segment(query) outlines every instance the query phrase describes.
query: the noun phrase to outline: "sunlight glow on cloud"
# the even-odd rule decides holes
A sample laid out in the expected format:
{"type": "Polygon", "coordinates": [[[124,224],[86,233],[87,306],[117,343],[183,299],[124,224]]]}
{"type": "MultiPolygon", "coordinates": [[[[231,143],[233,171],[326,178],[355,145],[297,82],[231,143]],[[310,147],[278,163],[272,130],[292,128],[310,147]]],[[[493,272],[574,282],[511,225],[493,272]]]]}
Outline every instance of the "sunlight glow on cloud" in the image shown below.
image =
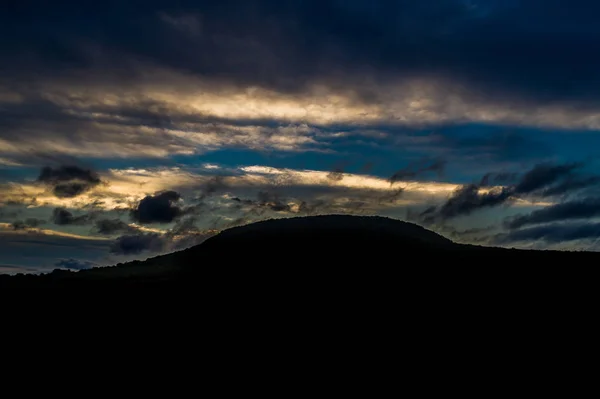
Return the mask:
{"type": "MultiPolygon", "coordinates": [[[[442,182],[422,181],[398,181],[391,184],[389,180],[374,176],[363,174],[342,173],[335,179],[331,179],[331,172],[312,170],[298,170],[257,165],[226,169],[214,164],[208,170],[205,165],[199,168],[159,167],[146,169],[113,169],[100,175],[103,183],[73,198],[58,198],[46,187],[37,183],[8,183],[3,185],[0,197],[0,204],[20,203],[30,208],[41,207],[61,207],[69,209],[91,209],[108,211],[116,209],[129,210],[145,196],[169,190],[188,193],[188,196],[198,196],[216,176],[205,172],[219,170],[223,172],[218,190],[222,193],[238,193],[233,195],[241,195],[245,192],[260,190],[276,190],[282,194],[291,193],[300,189],[311,191],[320,189],[338,190],[338,194],[333,193],[327,197],[338,204],[349,203],[356,200],[349,193],[378,193],[379,198],[393,197],[392,203],[372,198],[373,206],[382,208],[418,205],[426,201],[439,202],[449,197],[460,185],[442,182]]],[[[513,206],[541,206],[550,205],[549,201],[538,201],[534,199],[516,199],[513,206]]],[[[479,189],[482,194],[501,187],[479,189]]],[[[297,202],[289,202],[290,207],[298,206],[297,202]]]]}
{"type": "Polygon", "coordinates": [[[67,81],[62,85],[45,83],[42,90],[43,97],[70,112],[95,118],[109,117],[116,121],[126,121],[127,117],[119,114],[120,110],[138,106],[141,99],[149,111],[164,111],[166,117],[179,114],[235,120],[276,120],[281,122],[317,125],[342,124],[370,125],[384,122],[412,126],[431,125],[456,122],[489,122],[513,125],[544,127],[595,129],[600,128],[600,110],[577,108],[568,103],[539,104],[511,98],[509,102],[484,96],[464,84],[439,77],[413,75],[391,81],[382,86],[372,83],[358,86],[376,93],[370,98],[364,98],[354,89],[332,88],[329,82],[315,82],[299,93],[284,93],[256,86],[240,88],[230,85],[220,85],[204,81],[196,77],[144,64],[143,78],[126,86],[96,85],[77,86],[67,81]]]}
{"type": "Polygon", "coordinates": [[[30,228],[23,230],[14,230],[11,223],[0,223],[0,230],[3,234],[26,235],[37,234],[47,236],[52,236],[85,240],[102,241],[108,241],[111,239],[104,237],[93,236],[87,235],[81,235],[60,231],[50,229],[36,228],[30,228]]]}
{"type": "Polygon", "coordinates": [[[209,83],[196,77],[144,66],[149,69],[130,82],[115,84],[77,76],[70,80],[39,83],[39,91],[19,94],[19,102],[11,104],[14,121],[0,132],[0,158],[5,165],[18,164],[28,153],[39,152],[81,157],[112,158],[147,157],[166,158],[172,155],[192,155],[229,148],[239,148],[262,151],[307,152],[336,152],[333,140],[346,136],[349,129],[373,142],[395,134],[377,126],[414,127],[423,128],[458,123],[476,123],[568,129],[600,129],[600,110],[591,107],[583,108],[560,102],[544,104],[515,99],[505,100],[486,97],[464,85],[441,78],[412,76],[389,82],[384,88],[373,83],[365,87],[373,94],[367,97],[352,89],[332,88],[327,82],[310,84],[304,91],[295,93],[279,92],[258,87],[239,88],[232,85],[209,83]],[[41,100],[45,114],[21,117],[40,107],[41,100]]]}

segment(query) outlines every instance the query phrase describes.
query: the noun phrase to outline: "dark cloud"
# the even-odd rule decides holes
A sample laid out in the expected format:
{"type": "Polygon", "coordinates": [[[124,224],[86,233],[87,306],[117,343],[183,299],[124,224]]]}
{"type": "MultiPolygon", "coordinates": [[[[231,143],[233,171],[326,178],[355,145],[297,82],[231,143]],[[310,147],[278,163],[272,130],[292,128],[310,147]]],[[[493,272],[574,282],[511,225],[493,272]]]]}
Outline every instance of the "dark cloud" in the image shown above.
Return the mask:
{"type": "Polygon", "coordinates": [[[111,235],[117,233],[136,233],[139,229],[126,223],[119,219],[102,219],[95,222],[95,228],[98,233],[105,235],[111,235]]]}
{"type": "Polygon", "coordinates": [[[174,191],[166,191],[152,196],[147,196],[141,200],[135,209],[131,211],[131,215],[134,220],[140,223],[146,224],[153,223],[169,223],[183,215],[183,209],[175,204],[180,200],[181,196],[180,194],[174,191]]]}
{"type": "Polygon", "coordinates": [[[600,223],[561,223],[538,226],[524,229],[511,231],[507,234],[501,234],[496,237],[497,244],[505,244],[513,242],[522,242],[542,240],[548,243],[561,243],[578,240],[593,239],[600,238],[600,223]]]}
{"type": "Polygon", "coordinates": [[[168,231],[165,235],[165,239],[170,250],[181,250],[200,244],[208,238],[217,233],[216,229],[212,230],[201,230],[197,225],[198,221],[199,221],[197,216],[190,216],[178,221],[173,228],[168,231]]]}
{"type": "Polygon", "coordinates": [[[312,201],[300,201],[298,213],[306,215],[314,215],[320,213],[326,212],[331,207],[328,201],[322,200],[316,200],[312,201]]]}
{"type": "Polygon", "coordinates": [[[143,233],[139,234],[122,236],[116,239],[110,248],[110,253],[125,255],[139,254],[145,252],[163,252],[166,248],[166,242],[163,236],[157,233],[143,233]]]}
{"type": "Polygon", "coordinates": [[[99,266],[92,262],[81,260],[73,259],[63,259],[57,262],[54,266],[58,268],[64,269],[75,270],[84,270],[99,266]]]}
{"type": "Polygon", "coordinates": [[[469,184],[457,189],[447,201],[439,209],[438,213],[443,219],[447,219],[463,215],[468,215],[475,211],[482,208],[498,206],[504,203],[509,199],[513,192],[511,189],[505,188],[495,189],[483,194],[479,192],[480,187],[475,184],[469,184]]]}
{"type": "Polygon", "coordinates": [[[85,2],[74,4],[57,4],[39,1],[14,4],[0,18],[0,33],[3,55],[2,70],[18,76],[37,71],[41,73],[59,75],[67,71],[101,67],[109,69],[117,59],[124,79],[133,67],[128,59],[144,59],[161,66],[188,71],[217,80],[226,80],[245,85],[259,85],[280,90],[297,90],[315,81],[338,81],[344,79],[360,88],[361,80],[355,77],[362,73],[372,79],[388,80],[390,76],[438,75],[477,88],[473,94],[490,93],[501,99],[510,95],[539,100],[586,101],[598,100],[600,59],[594,50],[600,33],[595,16],[600,12],[598,3],[591,0],[576,0],[567,7],[560,2],[537,1],[484,1],[470,2],[451,0],[396,1],[380,0],[275,2],[266,0],[225,0],[220,2],[183,0],[175,2],[149,1],[141,5],[137,3],[108,2],[100,9],[85,2]]]}
{"type": "Polygon", "coordinates": [[[426,216],[433,214],[436,212],[437,208],[436,206],[431,206],[427,208],[420,213],[419,216],[423,217],[426,216]]]}
{"type": "Polygon", "coordinates": [[[432,223],[438,218],[443,220],[470,214],[478,209],[498,206],[506,203],[513,197],[532,195],[544,196],[554,192],[559,192],[563,193],[569,190],[576,190],[580,188],[583,181],[587,185],[592,185],[591,180],[578,180],[573,173],[584,165],[578,163],[562,164],[543,163],[535,166],[520,177],[516,184],[500,187],[493,187],[484,192],[480,189],[490,186],[490,179],[495,179],[499,176],[513,181],[514,176],[507,174],[498,175],[489,173],[484,176],[479,184],[468,184],[457,189],[443,205],[438,208],[436,213],[429,212],[421,215],[426,223],[432,223]],[[576,184],[572,182],[577,180],[580,184],[576,184]]]}
{"type": "Polygon", "coordinates": [[[403,195],[405,193],[405,189],[403,188],[397,188],[399,189],[392,190],[388,193],[382,194],[379,198],[379,203],[393,203],[400,199],[403,195]]]}
{"type": "Polygon", "coordinates": [[[60,198],[70,198],[75,197],[93,188],[101,183],[99,176],[94,171],[87,169],[83,169],[78,166],[61,166],[57,168],[49,167],[45,167],[41,170],[38,181],[51,186],[54,195],[60,198]]]}
{"type": "Polygon", "coordinates": [[[25,220],[18,220],[12,223],[12,228],[15,230],[23,230],[31,228],[35,228],[47,223],[47,221],[45,220],[34,218],[28,218],[25,220]]]}
{"type": "Polygon", "coordinates": [[[225,190],[228,186],[227,185],[227,177],[220,175],[210,177],[203,185],[202,188],[202,193],[198,199],[201,201],[206,198],[211,196],[219,191],[225,190]]]}
{"type": "Polygon", "coordinates": [[[440,159],[432,160],[428,160],[424,159],[426,160],[421,160],[408,165],[408,166],[395,172],[390,178],[390,182],[393,184],[398,181],[407,180],[413,180],[419,176],[429,172],[433,172],[440,176],[442,175],[446,167],[447,161],[440,159]]]}
{"type": "Polygon", "coordinates": [[[583,178],[576,177],[570,178],[566,180],[561,183],[549,188],[542,191],[539,195],[546,197],[557,196],[566,194],[570,194],[579,190],[599,185],[600,183],[600,177],[596,176],[589,177],[583,178]]]}
{"type": "Polygon", "coordinates": [[[260,191],[257,196],[258,198],[257,202],[257,206],[261,207],[265,207],[273,211],[278,212],[290,212],[290,205],[282,200],[280,199],[279,195],[270,192],[264,191],[260,191]]]}
{"type": "Polygon", "coordinates": [[[231,198],[241,206],[247,207],[247,213],[252,213],[258,215],[262,215],[266,209],[275,212],[291,212],[291,205],[281,198],[278,194],[267,191],[259,191],[257,194],[257,200],[243,199],[237,197],[231,198]]]}
{"type": "Polygon", "coordinates": [[[518,177],[518,173],[503,172],[498,173],[487,173],[481,180],[479,184],[482,187],[486,187],[498,185],[504,185],[514,183],[518,177]]]}
{"type": "Polygon", "coordinates": [[[406,188],[391,188],[387,190],[376,190],[364,188],[352,188],[335,186],[310,186],[290,187],[287,191],[265,189],[257,192],[256,199],[234,197],[230,199],[233,204],[229,207],[230,211],[240,212],[244,214],[244,219],[250,220],[262,217],[273,217],[272,212],[281,214],[285,213],[293,215],[313,215],[333,213],[340,214],[347,214],[375,212],[386,206],[393,207],[406,193],[406,188]]]}
{"type": "Polygon", "coordinates": [[[546,163],[537,165],[523,176],[514,188],[514,192],[518,194],[524,194],[531,193],[537,190],[544,188],[562,178],[571,175],[574,170],[583,166],[582,164],[576,163],[561,165],[556,165],[549,163],[546,163]]]}
{"type": "Polygon", "coordinates": [[[585,199],[569,202],[561,203],[538,210],[526,215],[520,215],[507,219],[505,225],[510,229],[517,229],[528,225],[541,224],[558,221],[574,219],[582,219],[595,217],[600,215],[600,198],[585,198],[585,199]]]}
{"type": "Polygon", "coordinates": [[[167,234],[171,236],[194,234],[201,232],[197,226],[198,218],[193,216],[179,220],[167,234]]]}
{"type": "Polygon", "coordinates": [[[75,216],[70,212],[63,208],[54,208],[52,218],[54,224],[59,225],[83,225],[89,223],[93,216],[89,214],[79,215],[81,216],[75,216]]]}
{"type": "Polygon", "coordinates": [[[162,234],[156,233],[145,233],[139,232],[135,234],[127,234],[116,239],[111,246],[111,253],[126,255],[139,254],[144,252],[155,253],[161,253],[181,250],[201,243],[208,238],[216,233],[216,231],[206,231],[200,230],[197,226],[198,219],[194,216],[190,216],[178,221],[172,229],[166,231],[162,234]]]}

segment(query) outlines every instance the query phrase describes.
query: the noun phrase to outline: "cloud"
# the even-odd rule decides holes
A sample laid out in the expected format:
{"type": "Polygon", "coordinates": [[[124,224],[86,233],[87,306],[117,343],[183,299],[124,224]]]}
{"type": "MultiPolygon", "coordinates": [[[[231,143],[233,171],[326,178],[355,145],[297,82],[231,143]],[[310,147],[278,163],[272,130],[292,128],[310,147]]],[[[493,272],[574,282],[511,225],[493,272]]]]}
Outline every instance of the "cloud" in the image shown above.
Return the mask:
{"type": "Polygon", "coordinates": [[[126,223],[119,219],[102,219],[95,222],[95,230],[99,233],[105,235],[111,235],[117,233],[134,233],[139,231],[139,229],[126,223]]]}
{"type": "Polygon", "coordinates": [[[55,225],[83,225],[89,223],[93,216],[89,214],[79,215],[81,216],[75,216],[70,212],[65,209],[61,208],[56,208],[53,210],[52,219],[55,225]]]}
{"type": "Polygon", "coordinates": [[[557,185],[544,190],[540,194],[541,196],[548,197],[569,194],[579,191],[579,190],[599,185],[600,183],[600,176],[592,176],[590,177],[578,177],[570,178],[557,185]]]}
{"type": "Polygon", "coordinates": [[[68,259],[62,259],[53,265],[58,268],[72,270],[77,270],[75,271],[88,269],[99,266],[97,264],[88,261],[80,260],[70,258],[68,259]]]}
{"type": "MultiPolygon", "coordinates": [[[[402,135],[403,128],[479,123],[569,129],[600,129],[598,58],[591,51],[599,30],[587,15],[597,10],[597,4],[585,3],[588,13],[570,11],[567,16],[555,6],[531,2],[519,6],[518,12],[508,6],[477,6],[489,10],[475,17],[474,9],[457,0],[422,1],[423,6],[402,2],[339,1],[299,2],[280,7],[261,0],[227,1],[221,7],[202,2],[173,5],[150,2],[141,7],[110,6],[85,28],[76,22],[89,12],[84,6],[55,5],[52,11],[66,15],[57,27],[56,21],[39,19],[27,9],[13,9],[0,19],[0,37],[12,37],[0,58],[0,157],[5,164],[31,163],[27,153],[37,152],[101,158],[168,157],[177,154],[192,155],[225,148],[244,148],[262,151],[330,151],[336,136],[360,128],[380,135],[402,135]],[[136,30],[123,39],[122,34],[135,19],[136,30]],[[531,30],[528,21],[535,19],[540,28],[531,30]],[[39,34],[30,35],[32,25],[39,34]]],[[[63,183],[57,195],[76,196],[83,187],[63,183]]],[[[35,9],[47,9],[40,2],[35,9]]]]}
{"type": "Polygon", "coordinates": [[[499,175],[491,173],[484,175],[479,184],[475,183],[464,185],[456,189],[442,206],[434,208],[428,208],[421,216],[423,221],[428,224],[432,223],[439,219],[444,220],[470,214],[479,209],[495,207],[526,195],[537,195],[542,197],[559,193],[564,193],[570,190],[574,191],[592,184],[597,180],[589,178],[582,181],[573,173],[584,165],[575,163],[563,164],[555,164],[546,162],[536,165],[520,177],[515,184],[500,187],[496,186],[489,188],[490,179],[510,181],[516,177],[511,174],[503,173],[499,175]]]}
{"type": "MultiPolygon", "coordinates": [[[[597,3],[583,0],[566,12],[563,7],[533,1],[493,3],[481,3],[486,12],[477,14],[466,2],[451,0],[425,0],[417,3],[358,0],[351,2],[328,0],[320,2],[297,2],[278,7],[265,0],[242,1],[230,0],[217,5],[200,2],[179,2],[175,4],[145,3],[142,19],[139,8],[120,5],[110,6],[85,27],[75,23],[90,11],[86,6],[52,6],[71,17],[61,19],[60,25],[17,9],[2,18],[0,33],[14,37],[6,51],[6,70],[19,77],[44,65],[44,75],[58,75],[64,69],[83,70],[98,67],[113,71],[116,59],[124,81],[135,65],[135,59],[145,59],[154,64],[174,69],[186,69],[194,75],[243,86],[257,86],[293,93],[313,82],[350,83],[366,97],[368,89],[360,87],[369,79],[360,79],[361,73],[376,82],[389,81],[390,77],[441,76],[482,92],[502,99],[510,95],[542,102],[550,97],[562,100],[595,99],[598,58],[588,52],[599,29],[589,16],[598,11],[597,3]],[[135,18],[136,29],[124,41],[121,34],[135,18]],[[29,26],[35,26],[40,35],[26,35],[29,26]],[[537,29],[531,29],[530,20],[536,20],[537,29]],[[72,38],[67,45],[64,37],[72,38]],[[576,65],[571,61],[580,58],[576,65]]],[[[45,4],[37,4],[41,16],[50,11],[45,4]]]]}
{"type": "Polygon", "coordinates": [[[265,210],[269,210],[275,212],[291,212],[292,208],[290,204],[283,201],[276,193],[265,191],[259,191],[257,194],[257,200],[248,200],[250,199],[243,200],[234,196],[232,200],[248,208],[247,212],[257,215],[262,215],[265,210]]]}
{"type": "Polygon", "coordinates": [[[202,199],[214,194],[221,190],[227,189],[226,176],[217,175],[209,178],[203,185],[203,192],[201,197],[202,199]]]}
{"type": "Polygon", "coordinates": [[[431,160],[424,159],[419,161],[411,163],[406,167],[397,171],[392,175],[390,179],[390,183],[394,184],[398,181],[413,180],[417,177],[428,172],[436,172],[440,177],[443,173],[447,163],[447,161],[440,159],[435,160],[431,161],[431,160]]]}
{"type": "Polygon", "coordinates": [[[44,167],[41,171],[37,181],[49,185],[52,189],[55,196],[62,198],[70,198],[75,197],[85,192],[90,190],[101,183],[99,176],[91,170],[87,169],[83,169],[77,166],[61,166],[57,168],[44,167]]]}
{"type": "Polygon", "coordinates": [[[174,191],[167,191],[151,196],[147,196],[141,200],[135,209],[131,213],[132,218],[136,221],[143,224],[156,223],[169,223],[182,215],[184,210],[175,204],[181,199],[181,195],[174,191]]]}
{"type": "Polygon", "coordinates": [[[194,216],[191,216],[186,218],[178,220],[174,227],[167,232],[167,236],[175,236],[191,234],[199,233],[200,231],[196,224],[198,220],[198,218],[194,216]]]}
{"type": "Polygon", "coordinates": [[[561,178],[571,175],[574,170],[583,166],[582,164],[573,163],[561,165],[556,165],[549,163],[543,163],[536,166],[525,174],[514,188],[514,192],[518,194],[525,194],[533,192],[554,183],[561,178]]]}
{"type": "Polygon", "coordinates": [[[438,215],[445,219],[451,218],[463,215],[468,215],[477,210],[482,208],[498,206],[506,202],[513,194],[512,190],[505,188],[497,188],[485,193],[480,193],[480,187],[475,184],[469,184],[457,189],[447,201],[439,208],[438,215]]]}
{"type": "Polygon", "coordinates": [[[2,263],[16,265],[30,272],[48,272],[56,268],[56,263],[65,259],[84,259],[102,266],[111,263],[107,258],[110,241],[96,238],[58,232],[44,229],[22,230],[15,231],[10,228],[5,231],[0,227],[0,252],[2,256],[2,263]],[[24,256],[24,249],[26,249],[26,256],[24,256]]]}
{"type": "Polygon", "coordinates": [[[184,219],[179,220],[164,236],[167,241],[166,246],[172,251],[185,249],[200,244],[208,238],[217,233],[216,229],[212,228],[208,230],[202,230],[197,226],[198,218],[194,216],[191,216],[184,219]]]}
{"type": "Polygon", "coordinates": [[[139,254],[143,252],[163,252],[166,248],[166,244],[163,236],[157,233],[140,233],[142,234],[130,235],[125,235],[117,238],[110,248],[110,252],[115,254],[126,255],[139,254]]]}
{"type": "Polygon", "coordinates": [[[594,239],[600,238],[600,223],[591,223],[582,222],[578,223],[561,223],[538,226],[525,229],[516,230],[512,231],[507,234],[503,234],[496,237],[496,242],[500,244],[505,244],[513,242],[523,242],[541,240],[550,243],[561,243],[579,240],[594,239]]]}
{"type": "Polygon", "coordinates": [[[236,196],[242,198],[255,197],[258,191],[281,191],[280,196],[300,198],[311,201],[317,196],[326,194],[332,196],[348,196],[353,192],[368,195],[373,201],[377,198],[382,198],[382,204],[387,203],[386,199],[396,198],[407,203],[415,202],[426,197],[442,197],[456,189],[456,184],[440,182],[398,182],[391,188],[388,179],[366,174],[344,173],[343,180],[331,180],[326,176],[331,172],[315,170],[267,167],[263,165],[243,166],[218,170],[221,175],[215,176],[210,171],[190,165],[189,166],[167,167],[163,166],[142,168],[110,169],[101,173],[102,184],[74,198],[58,198],[36,183],[22,182],[14,182],[0,183],[0,205],[19,204],[33,208],[50,207],[69,209],[77,209],[94,212],[117,210],[126,211],[137,209],[141,201],[151,194],[174,190],[185,198],[187,206],[178,202],[172,205],[180,208],[184,214],[198,212],[207,204],[219,201],[220,196],[225,195],[236,196]]]}
{"type": "MultiPolygon", "coordinates": [[[[38,74],[50,81],[74,79],[95,71],[102,86],[142,81],[157,92],[167,86],[187,87],[175,76],[157,76],[156,70],[186,71],[195,79],[201,77],[227,88],[246,87],[295,96],[313,86],[344,88],[352,96],[378,104],[390,99],[389,87],[400,86],[396,91],[408,94],[405,102],[396,101],[398,115],[410,120],[412,114],[427,118],[476,118],[482,121],[505,118],[548,119],[560,119],[560,113],[550,111],[563,104],[562,113],[580,114],[580,122],[593,122],[594,111],[581,105],[597,100],[599,59],[589,52],[598,29],[588,16],[598,11],[598,6],[590,1],[580,1],[579,11],[564,12],[563,7],[532,1],[519,3],[519,9],[510,9],[518,2],[506,2],[506,6],[482,7],[491,10],[474,18],[474,9],[457,0],[427,0],[416,3],[360,0],[351,2],[330,0],[273,6],[272,2],[228,0],[217,6],[203,2],[170,4],[146,3],[144,7],[108,6],[107,11],[84,27],[75,23],[90,11],[84,6],[53,6],[68,17],[59,23],[40,19],[25,10],[11,12],[1,20],[1,34],[15,38],[5,47],[4,75],[23,79],[38,74]],[[121,33],[129,27],[132,20],[136,20],[136,29],[124,41],[121,33]],[[487,105],[481,99],[493,98],[504,107],[487,105]],[[26,32],[34,25],[40,34],[33,37],[26,32]],[[526,107],[508,107],[515,99],[526,107]],[[536,19],[538,28],[531,30],[530,21],[536,19]]],[[[249,108],[200,98],[199,103],[212,104],[222,113],[256,112],[256,102],[248,102],[249,108]]],[[[292,115],[319,114],[321,102],[304,110],[300,103],[292,115]]],[[[25,96],[7,84],[5,97],[22,101],[25,96]]],[[[285,116],[288,109],[272,100],[274,110],[285,116]]],[[[38,3],[41,16],[46,6],[38,3]]],[[[188,91],[198,86],[189,83],[188,91]]]]}
{"type": "Polygon", "coordinates": [[[335,168],[334,170],[328,173],[326,177],[331,180],[338,181],[343,180],[344,176],[344,173],[342,168],[335,168]]]}
{"type": "Polygon", "coordinates": [[[497,173],[488,173],[484,175],[479,184],[482,187],[488,187],[492,186],[510,184],[515,182],[518,178],[518,174],[513,172],[514,173],[508,172],[501,172],[497,173]]]}
{"type": "Polygon", "coordinates": [[[550,222],[574,219],[581,219],[592,218],[600,215],[600,198],[593,197],[569,202],[561,203],[535,211],[527,215],[519,215],[510,218],[505,221],[505,225],[510,229],[517,229],[528,225],[549,223],[550,222]]]}
{"type": "Polygon", "coordinates": [[[139,232],[135,234],[128,234],[117,238],[111,246],[111,253],[122,255],[128,255],[146,253],[165,253],[185,249],[192,246],[197,245],[216,233],[216,230],[202,230],[197,227],[197,217],[191,216],[179,220],[171,229],[161,233],[147,232],[139,232]]]}
{"type": "Polygon", "coordinates": [[[34,218],[28,218],[25,220],[18,220],[12,223],[12,226],[14,230],[23,230],[40,227],[39,226],[47,223],[47,221],[45,220],[34,218]]]}

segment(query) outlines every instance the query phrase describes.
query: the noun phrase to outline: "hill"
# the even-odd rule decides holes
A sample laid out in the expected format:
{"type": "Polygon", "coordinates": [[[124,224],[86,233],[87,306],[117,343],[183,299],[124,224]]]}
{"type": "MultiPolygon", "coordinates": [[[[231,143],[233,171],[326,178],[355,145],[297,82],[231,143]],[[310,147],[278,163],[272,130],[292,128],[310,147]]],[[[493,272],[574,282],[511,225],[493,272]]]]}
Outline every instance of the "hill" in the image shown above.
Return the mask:
{"type": "Polygon", "coordinates": [[[483,247],[459,244],[417,225],[387,218],[329,215],[323,216],[268,220],[226,230],[195,247],[182,251],[149,259],[103,268],[96,268],[78,272],[58,271],[44,275],[0,276],[0,290],[24,292],[56,288],[91,292],[95,289],[126,290],[167,289],[193,286],[206,292],[236,285],[240,290],[267,285],[279,284],[299,286],[320,281],[388,283],[399,276],[421,274],[428,270],[444,268],[438,276],[464,266],[474,267],[474,276],[489,268],[521,265],[526,266],[561,264],[582,264],[600,261],[600,253],[515,250],[483,247]]]}

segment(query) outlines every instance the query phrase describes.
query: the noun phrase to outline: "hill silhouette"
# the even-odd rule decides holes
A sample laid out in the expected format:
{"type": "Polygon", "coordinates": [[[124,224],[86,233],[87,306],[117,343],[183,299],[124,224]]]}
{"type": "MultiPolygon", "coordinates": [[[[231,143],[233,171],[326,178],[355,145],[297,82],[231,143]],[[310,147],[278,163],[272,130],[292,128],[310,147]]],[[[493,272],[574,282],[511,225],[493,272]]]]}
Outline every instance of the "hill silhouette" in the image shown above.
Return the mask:
{"type": "Polygon", "coordinates": [[[269,284],[293,285],[297,287],[319,281],[388,283],[387,279],[398,274],[420,273],[428,268],[437,267],[452,269],[457,266],[475,267],[479,271],[486,267],[525,265],[584,264],[600,260],[599,253],[519,250],[475,246],[455,243],[445,237],[414,224],[382,217],[328,215],[263,221],[226,230],[199,245],[179,252],[110,267],[96,268],[75,272],[59,270],[43,275],[0,276],[0,290],[25,293],[34,290],[59,288],[91,292],[95,289],[178,289],[183,286],[208,291],[237,286],[240,291],[269,284]]]}

